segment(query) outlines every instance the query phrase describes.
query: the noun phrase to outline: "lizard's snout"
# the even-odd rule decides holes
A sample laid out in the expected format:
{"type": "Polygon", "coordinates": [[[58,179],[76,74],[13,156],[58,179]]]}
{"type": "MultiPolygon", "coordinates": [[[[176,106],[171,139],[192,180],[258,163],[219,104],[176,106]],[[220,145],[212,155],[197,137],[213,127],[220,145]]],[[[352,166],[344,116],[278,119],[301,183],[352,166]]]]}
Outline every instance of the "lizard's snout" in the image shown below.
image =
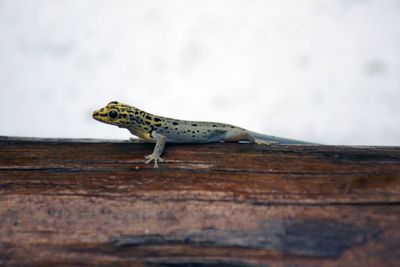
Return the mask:
{"type": "Polygon", "coordinates": [[[99,119],[100,118],[100,114],[99,111],[94,111],[92,115],[93,118],[95,119],[99,119]]]}

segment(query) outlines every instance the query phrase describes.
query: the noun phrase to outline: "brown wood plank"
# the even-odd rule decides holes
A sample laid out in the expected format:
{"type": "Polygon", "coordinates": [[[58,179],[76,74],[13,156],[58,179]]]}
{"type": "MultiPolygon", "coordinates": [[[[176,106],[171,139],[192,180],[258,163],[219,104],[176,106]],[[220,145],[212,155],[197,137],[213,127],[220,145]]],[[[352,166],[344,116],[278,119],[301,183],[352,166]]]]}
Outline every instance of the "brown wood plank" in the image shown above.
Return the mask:
{"type": "Polygon", "coordinates": [[[35,139],[0,137],[0,265],[11,266],[83,265],[92,266],[112,265],[123,266],[396,266],[400,259],[400,147],[294,146],[262,146],[247,144],[167,145],[165,156],[167,162],[156,169],[144,164],[143,156],[152,152],[152,144],[97,140],[35,139]]]}

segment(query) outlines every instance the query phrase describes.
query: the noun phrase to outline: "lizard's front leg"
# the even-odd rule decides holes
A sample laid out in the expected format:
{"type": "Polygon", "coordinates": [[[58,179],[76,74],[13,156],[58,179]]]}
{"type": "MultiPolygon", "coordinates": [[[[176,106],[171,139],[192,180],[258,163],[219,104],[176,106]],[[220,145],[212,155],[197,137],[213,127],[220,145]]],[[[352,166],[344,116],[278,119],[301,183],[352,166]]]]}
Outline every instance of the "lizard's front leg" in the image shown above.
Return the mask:
{"type": "Polygon", "coordinates": [[[147,159],[146,164],[147,164],[154,160],[154,168],[158,168],[158,161],[160,162],[164,162],[165,160],[160,157],[164,149],[165,144],[166,142],[166,138],[164,135],[154,132],[153,131],[152,136],[156,141],[156,144],[154,148],[153,153],[144,157],[147,159]]]}

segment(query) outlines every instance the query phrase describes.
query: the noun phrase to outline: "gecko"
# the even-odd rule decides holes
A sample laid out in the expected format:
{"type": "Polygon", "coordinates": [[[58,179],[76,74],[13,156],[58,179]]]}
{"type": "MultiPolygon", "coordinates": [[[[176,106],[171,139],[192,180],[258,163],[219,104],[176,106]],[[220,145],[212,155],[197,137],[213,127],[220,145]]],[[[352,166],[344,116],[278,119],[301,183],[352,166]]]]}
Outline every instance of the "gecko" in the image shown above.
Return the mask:
{"type": "Polygon", "coordinates": [[[269,145],[270,144],[287,144],[294,145],[313,144],[307,142],[257,133],[229,124],[213,122],[180,120],[154,115],[130,105],[124,104],[116,101],[112,101],[102,108],[93,112],[93,118],[98,121],[109,124],[128,129],[134,135],[139,137],[145,141],[155,143],[155,147],[151,155],[145,156],[146,164],[154,161],[154,168],[158,168],[158,162],[166,162],[161,156],[166,143],[204,143],[227,142],[244,142],[269,145]]]}

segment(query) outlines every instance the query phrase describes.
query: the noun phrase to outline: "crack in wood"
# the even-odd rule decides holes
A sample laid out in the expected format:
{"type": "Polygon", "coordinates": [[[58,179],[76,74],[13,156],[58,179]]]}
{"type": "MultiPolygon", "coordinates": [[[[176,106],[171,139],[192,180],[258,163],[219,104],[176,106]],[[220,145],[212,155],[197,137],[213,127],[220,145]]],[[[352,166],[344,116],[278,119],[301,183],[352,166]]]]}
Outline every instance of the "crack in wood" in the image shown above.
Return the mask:
{"type": "Polygon", "coordinates": [[[190,231],[175,231],[168,234],[159,235],[157,234],[137,235],[116,237],[111,240],[111,243],[116,246],[135,246],[158,245],[166,245],[181,244],[198,246],[227,247],[237,247],[259,249],[267,249],[279,251],[288,254],[299,256],[338,258],[344,251],[353,246],[364,244],[369,236],[376,237],[379,232],[378,230],[364,229],[348,224],[325,220],[278,220],[276,221],[265,221],[259,229],[245,231],[208,228],[196,232],[190,231]]]}

